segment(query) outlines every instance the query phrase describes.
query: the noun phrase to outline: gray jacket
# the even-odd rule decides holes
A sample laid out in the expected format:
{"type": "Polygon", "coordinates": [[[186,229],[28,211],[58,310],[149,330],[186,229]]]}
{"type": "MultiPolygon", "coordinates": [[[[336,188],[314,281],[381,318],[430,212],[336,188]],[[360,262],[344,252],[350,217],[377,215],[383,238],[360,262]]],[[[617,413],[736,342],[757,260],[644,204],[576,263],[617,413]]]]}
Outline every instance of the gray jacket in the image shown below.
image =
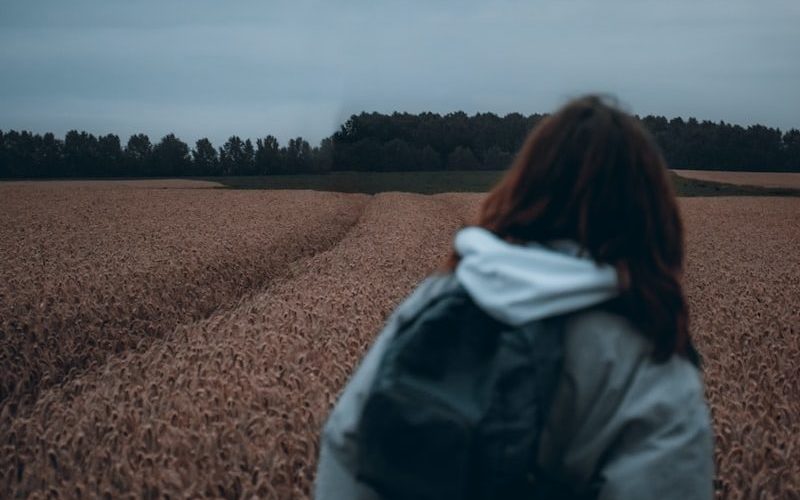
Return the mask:
{"type": "MultiPolygon", "coordinates": [[[[455,274],[479,306],[509,324],[567,312],[563,370],[541,438],[537,461],[549,479],[570,485],[577,494],[595,491],[601,499],[709,499],[713,497],[713,441],[708,409],[704,399],[701,375],[688,360],[676,356],[660,364],[652,360],[652,344],[624,318],[590,307],[616,295],[616,276],[612,271],[592,263],[573,248],[561,246],[554,256],[553,248],[512,246],[495,239],[489,234],[473,228],[462,231],[456,239],[456,248],[463,257],[455,274]]],[[[315,489],[317,499],[373,499],[379,496],[355,479],[353,468],[353,437],[364,400],[386,346],[396,332],[397,323],[442,284],[435,276],[423,282],[403,304],[397,308],[348,383],[324,426],[315,489]]]]}

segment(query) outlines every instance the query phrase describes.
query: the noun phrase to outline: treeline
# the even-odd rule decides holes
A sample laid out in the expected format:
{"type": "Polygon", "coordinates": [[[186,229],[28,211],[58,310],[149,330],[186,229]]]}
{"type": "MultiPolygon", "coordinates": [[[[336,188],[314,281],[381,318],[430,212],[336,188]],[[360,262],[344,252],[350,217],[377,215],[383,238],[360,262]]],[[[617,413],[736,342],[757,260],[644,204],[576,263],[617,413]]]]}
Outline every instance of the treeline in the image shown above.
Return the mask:
{"type": "MultiPolygon", "coordinates": [[[[529,132],[545,115],[534,114],[529,116],[513,113],[500,117],[491,113],[481,113],[471,116],[458,112],[445,115],[426,113],[417,115],[395,113],[391,115],[367,113],[352,116],[333,136],[334,168],[345,170],[427,170],[450,169],[501,169],[507,166],[529,132]]],[[[738,125],[678,118],[669,120],[660,116],[648,116],[639,119],[653,134],[672,167],[713,170],[800,171],[800,131],[792,129],[783,134],[780,129],[756,125],[745,128],[738,125]]]]}
{"type": "Polygon", "coordinates": [[[69,131],[62,141],[49,132],[43,135],[13,131],[0,132],[0,178],[75,177],[125,177],[259,175],[330,171],[332,167],[332,151],[331,140],[323,140],[319,146],[312,148],[308,142],[300,137],[289,140],[287,145],[281,146],[276,138],[270,135],[256,140],[255,144],[249,139],[232,136],[217,150],[207,138],[198,140],[192,149],[173,134],[167,134],[154,145],[146,134],[133,134],[124,146],[116,134],[97,136],[85,132],[69,131]]]}
{"type": "MultiPolygon", "coordinates": [[[[154,144],[146,134],[132,135],[123,146],[119,136],[112,134],[97,136],[85,132],[69,131],[62,140],[49,133],[41,135],[25,131],[0,131],[0,178],[73,177],[120,177],[256,175],[327,172],[333,170],[386,171],[503,169],[508,166],[527,134],[546,115],[512,113],[502,117],[492,113],[468,114],[458,112],[449,114],[365,113],[354,115],[334,134],[313,147],[300,136],[283,146],[271,135],[253,141],[232,136],[218,149],[206,138],[196,141],[192,148],[173,134],[166,135],[154,144]]],[[[800,171],[800,131],[793,129],[783,133],[779,129],[756,125],[745,128],[737,125],[677,118],[669,120],[660,116],[646,116],[640,120],[655,135],[671,167],[716,170],[800,171]]]]}

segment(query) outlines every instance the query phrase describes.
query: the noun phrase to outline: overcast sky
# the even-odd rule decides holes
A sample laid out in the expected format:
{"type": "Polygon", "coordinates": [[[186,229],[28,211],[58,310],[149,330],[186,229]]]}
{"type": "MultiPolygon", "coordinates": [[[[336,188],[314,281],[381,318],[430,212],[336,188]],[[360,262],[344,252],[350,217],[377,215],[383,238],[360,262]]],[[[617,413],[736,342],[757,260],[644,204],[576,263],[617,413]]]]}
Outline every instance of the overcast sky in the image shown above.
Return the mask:
{"type": "Polygon", "coordinates": [[[0,0],[0,128],[55,132],[60,135],[73,128],[98,133],[118,133],[125,142],[131,133],[143,131],[155,139],[170,131],[189,142],[206,135],[218,145],[231,134],[254,138],[272,133],[282,141],[300,134],[314,143],[333,132],[351,114],[363,111],[491,111],[499,114],[547,112],[582,92],[613,93],[634,112],[738,123],[800,128],[800,0],[606,0],[492,1],[452,0],[390,1],[363,0],[311,2],[192,0],[178,1],[0,0]]]}

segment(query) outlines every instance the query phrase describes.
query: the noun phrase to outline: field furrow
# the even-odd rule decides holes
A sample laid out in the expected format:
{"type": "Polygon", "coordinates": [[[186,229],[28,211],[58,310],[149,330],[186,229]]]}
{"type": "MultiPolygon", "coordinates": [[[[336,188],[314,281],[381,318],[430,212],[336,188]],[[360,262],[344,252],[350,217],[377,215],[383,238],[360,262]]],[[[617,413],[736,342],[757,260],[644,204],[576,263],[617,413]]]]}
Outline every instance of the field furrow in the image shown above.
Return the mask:
{"type": "Polygon", "coordinates": [[[23,190],[2,186],[4,209],[0,215],[0,254],[4,255],[0,276],[0,365],[4,371],[0,387],[0,404],[14,414],[31,404],[41,390],[60,383],[88,369],[97,369],[109,355],[118,355],[130,349],[142,349],[182,323],[206,317],[220,307],[231,307],[237,299],[260,289],[285,272],[291,261],[332,247],[358,219],[368,197],[304,192],[242,192],[223,190],[139,190],[101,189],[93,184],[88,188],[72,190],[66,197],[62,188],[35,185],[23,190]]]}

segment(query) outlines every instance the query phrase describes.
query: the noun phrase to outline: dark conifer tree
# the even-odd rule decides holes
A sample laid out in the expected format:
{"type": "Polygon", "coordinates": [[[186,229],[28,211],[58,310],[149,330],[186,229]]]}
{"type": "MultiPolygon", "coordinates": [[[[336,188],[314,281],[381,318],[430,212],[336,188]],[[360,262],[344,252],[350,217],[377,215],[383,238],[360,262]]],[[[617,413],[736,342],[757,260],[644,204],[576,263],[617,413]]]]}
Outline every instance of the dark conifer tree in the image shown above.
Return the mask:
{"type": "Polygon", "coordinates": [[[258,138],[256,142],[255,161],[255,171],[260,175],[265,175],[283,173],[283,166],[281,162],[281,152],[278,140],[273,135],[268,135],[262,139],[258,138]]]}
{"type": "Polygon", "coordinates": [[[221,171],[219,159],[217,151],[212,144],[207,138],[203,138],[196,141],[195,147],[192,153],[192,174],[202,176],[213,176],[220,175],[221,171]]]}
{"type": "Polygon", "coordinates": [[[133,177],[138,177],[155,175],[152,158],[152,145],[148,136],[141,133],[130,136],[124,151],[124,160],[126,175],[133,177]]]}
{"type": "Polygon", "coordinates": [[[223,175],[240,175],[240,166],[244,164],[244,142],[237,136],[231,136],[220,149],[219,154],[222,172],[223,175]]]}
{"type": "Polygon", "coordinates": [[[185,176],[190,174],[190,162],[191,160],[188,145],[179,139],[173,134],[168,134],[162,138],[160,142],[154,146],[152,154],[154,168],[157,175],[164,176],[185,176]]]}

